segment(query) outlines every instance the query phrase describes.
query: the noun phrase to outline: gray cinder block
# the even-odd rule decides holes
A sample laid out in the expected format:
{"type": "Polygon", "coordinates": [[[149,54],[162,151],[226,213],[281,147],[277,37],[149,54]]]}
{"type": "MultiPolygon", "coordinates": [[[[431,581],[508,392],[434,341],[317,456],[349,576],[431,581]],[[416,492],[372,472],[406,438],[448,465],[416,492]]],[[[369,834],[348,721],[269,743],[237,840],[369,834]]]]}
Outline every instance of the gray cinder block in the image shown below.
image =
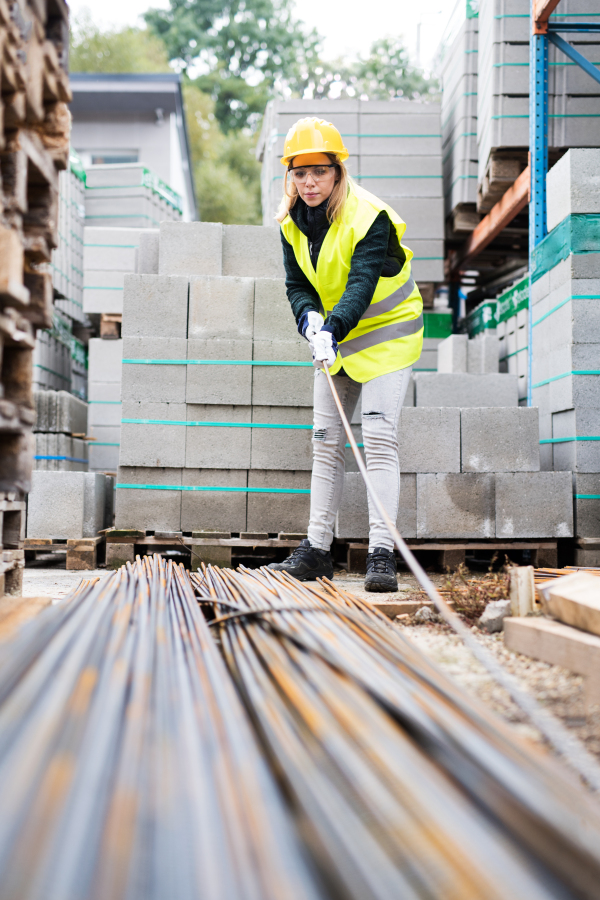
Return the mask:
{"type": "Polygon", "coordinates": [[[422,538],[487,538],[495,536],[495,493],[494,484],[495,476],[491,474],[480,474],[463,473],[459,474],[417,474],[417,537],[422,538]]]}
{"type": "Polygon", "coordinates": [[[88,379],[90,383],[109,383],[116,384],[121,382],[122,378],[121,374],[123,351],[123,340],[104,340],[100,338],[91,338],[88,344],[88,379]]]}
{"type": "MultiPolygon", "coordinates": [[[[600,534],[600,499],[597,499],[600,494],[600,474],[592,473],[582,474],[577,472],[573,477],[574,510],[575,526],[575,535],[579,538],[585,537],[598,538],[600,534]]],[[[597,563],[588,563],[588,565],[597,565],[597,563]]]]}
{"type": "Polygon", "coordinates": [[[93,473],[61,471],[34,471],[31,489],[28,499],[27,538],[75,539],[95,536],[102,527],[104,512],[105,485],[104,476],[93,473]]]}
{"type": "Polygon", "coordinates": [[[116,478],[113,476],[105,475],[105,492],[104,515],[104,521],[103,528],[108,528],[113,527],[114,522],[115,504],[115,492],[116,478]]]}
{"type": "Polygon", "coordinates": [[[169,467],[180,468],[185,465],[186,428],[186,403],[161,403],[149,401],[139,402],[125,401],[122,407],[122,420],[120,438],[120,466],[169,467]],[[139,422],[130,422],[126,420],[146,420],[155,424],[143,424],[139,422]],[[175,425],[164,424],[172,421],[175,425]]]}
{"type": "Polygon", "coordinates": [[[573,536],[573,518],[572,477],[570,472],[530,472],[528,473],[500,473],[496,475],[496,535],[500,538],[540,538],[545,537],[564,538],[573,536]]]}
{"type": "Polygon", "coordinates": [[[121,424],[121,405],[120,396],[121,386],[120,385],[89,385],[90,394],[93,386],[97,399],[89,400],[88,413],[89,427],[96,426],[102,426],[115,427],[121,424]],[[116,392],[118,399],[101,399],[97,394],[105,394],[112,397],[116,392]],[[104,391],[97,389],[107,387],[112,390],[104,391]]]}
{"type": "Polygon", "coordinates": [[[437,351],[437,369],[439,373],[467,373],[467,350],[468,336],[465,334],[453,334],[438,344],[437,351]]]}
{"type": "Polygon", "coordinates": [[[448,407],[442,408],[408,407],[401,410],[398,440],[400,467],[403,472],[424,473],[450,472],[457,473],[461,472],[460,461],[460,409],[448,407]]]}
{"type": "Polygon", "coordinates": [[[159,249],[159,273],[163,275],[180,275],[185,276],[206,275],[221,276],[222,272],[222,244],[223,226],[219,223],[197,222],[162,222],[160,226],[159,249]]]}
{"type": "Polygon", "coordinates": [[[149,229],[140,234],[140,239],[137,258],[137,274],[145,274],[158,275],[159,269],[159,229],[149,229]]]}
{"type": "Polygon", "coordinates": [[[57,417],[54,430],[68,434],[86,434],[87,430],[88,408],[88,404],[84,401],[65,391],[59,391],[56,398],[57,403],[56,407],[57,417]]]}
{"type": "MultiPolygon", "coordinates": [[[[241,532],[246,531],[247,494],[245,490],[209,490],[189,491],[183,490],[182,497],[181,527],[183,531],[203,531],[207,530],[231,532],[241,532]]],[[[247,488],[247,470],[213,469],[184,469],[184,486],[219,488],[247,488]]]]}
{"type": "Polygon", "coordinates": [[[181,362],[186,360],[187,344],[186,339],[162,338],[147,338],[131,337],[123,341],[123,358],[127,360],[173,360],[179,362],[167,363],[123,363],[122,399],[129,401],[146,401],[151,398],[153,402],[184,403],[186,398],[186,365],[181,362]]]}
{"type": "Polygon", "coordinates": [[[90,471],[116,473],[119,465],[119,446],[107,446],[92,442],[89,446],[89,467],[90,471]]]}
{"type": "Polygon", "coordinates": [[[469,408],[461,410],[461,455],[463,472],[537,472],[540,468],[539,441],[539,416],[538,409],[521,407],[497,408],[469,408]]]}
{"type": "Polygon", "coordinates": [[[307,428],[252,428],[251,468],[267,470],[312,470],[312,410],[306,407],[252,406],[252,422],[263,425],[294,425],[311,426],[307,428]]]}
{"type": "Polygon", "coordinates": [[[188,333],[190,338],[207,340],[214,339],[224,340],[233,339],[239,340],[252,338],[254,307],[254,278],[194,277],[190,283],[189,318],[189,328],[188,333]]]}
{"type": "MultiPolygon", "coordinates": [[[[273,493],[268,492],[248,493],[247,522],[247,531],[252,532],[276,533],[280,532],[307,533],[310,504],[310,493],[273,493]]],[[[307,471],[300,472],[264,470],[250,470],[248,474],[248,487],[310,491],[311,473],[307,471]]]]}
{"type": "Polygon", "coordinates": [[[224,225],[223,230],[223,275],[275,278],[285,278],[280,232],[279,226],[224,225]]]}
{"type": "Polygon", "coordinates": [[[181,531],[181,498],[182,470],[177,468],[119,467],[116,485],[132,485],[137,486],[132,488],[117,486],[116,497],[116,527],[146,530],[181,531]]]}
{"type": "Polygon", "coordinates": [[[600,440],[571,440],[576,437],[583,438],[589,437],[596,438],[600,435],[600,408],[580,408],[552,414],[551,435],[553,439],[567,439],[563,442],[557,442],[552,445],[554,462],[554,469],[561,471],[568,471],[584,473],[600,473],[600,440]]]}
{"type": "Polygon", "coordinates": [[[490,407],[501,407],[518,406],[518,380],[516,376],[498,373],[482,375],[436,373],[414,373],[416,406],[490,407]]]}
{"type": "Polygon", "coordinates": [[[284,279],[266,278],[261,278],[255,280],[254,330],[253,335],[255,340],[278,340],[290,341],[297,340],[306,343],[304,339],[298,333],[295,321],[287,295],[284,279]]]}
{"type": "Polygon", "coordinates": [[[123,338],[139,337],[172,338],[187,338],[188,302],[188,279],[180,276],[166,276],[127,274],[124,280],[124,288],[122,334],[123,338]]]}
{"type": "Polygon", "coordinates": [[[313,406],[313,400],[315,369],[312,365],[312,355],[307,341],[295,341],[254,341],[253,352],[255,361],[280,362],[310,362],[310,365],[297,366],[275,365],[252,365],[252,404],[259,406],[313,406]]]}
{"type": "Polygon", "coordinates": [[[500,343],[499,339],[496,335],[482,334],[473,339],[468,341],[467,348],[467,370],[469,374],[480,375],[492,373],[497,373],[499,368],[499,359],[500,343]]]}
{"type": "MultiPolygon", "coordinates": [[[[367,496],[367,491],[361,474],[357,472],[347,472],[344,479],[344,489],[341,506],[336,517],[335,535],[339,538],[350,538],[363,539],[369,537],[369,520],[367,496]]],[[[415,538],[417,533],[417,504],[416,475],[402,473],[400,479],[399,509],[396,525],[401,535],[405,538],[415,538]]]]}
{"type": "Polygon", "coordinates": [[[547,173],[547,209],[548,231],[552,230],[569,214],[600,213],[600,148],[571,148],[547,173]]]}
{"type": "Polygon", "coordinates": [[[208,340],[190,339],[187,343],[188,359],[195,362],[188,366],[186,396],[187,404],[250,405],[252,392],[252,365],[246,364],[252,360],[252,340],[208,340]],[[232,361],[231,364],[203,364],[203,360],[232,361]]]}
{"type": "MultiPolygon", "coordinates": [[[[250,468],[252,432],[249,427],[230,427],[226,424],[221,426],[199,425],[189,425],[186,429],[186,449],[185,466],[189,469],[225,469],[238,470],[250,468]]],[[[187,422],[242,423],[251,423],[251,407],[245,406],[198,404],[187,403],[187,422]]]]}

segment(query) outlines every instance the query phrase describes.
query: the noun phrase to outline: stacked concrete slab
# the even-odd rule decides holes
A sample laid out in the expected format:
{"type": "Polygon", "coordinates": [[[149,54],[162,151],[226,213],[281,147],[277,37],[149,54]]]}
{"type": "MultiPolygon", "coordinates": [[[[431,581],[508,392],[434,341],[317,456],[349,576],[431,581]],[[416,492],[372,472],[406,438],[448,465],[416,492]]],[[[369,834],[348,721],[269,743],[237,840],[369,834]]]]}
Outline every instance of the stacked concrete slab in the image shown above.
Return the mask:
{"type": "MultiPolygon", "coordinates": [[[[123,281],[126,273],[134,273],[137,269],[137,257],[141,236],[147,232],[141,228],[125,227],[106,227],[86,226],[84,230],[84,278],[83,301],[84,311],[88,314],[121,314],[123,306],[123,281]]],[[[158,229],[147,229],[152,233],[158,234],[158,229]]]]}
{"type": "MultiPolygon", "coordinates": [[[[527,275],[496,297],[496,333],[499,343],[499,353],[500,371],[515,375],[518,379],[519,403],[525,406],[527,402],[528,368],[528,315],[529,293],[529,279],[527,275]]],[[[543,469],[547,467],[543,458],[543,469]]]]}
{"type": "Polygon", "coordinates": [[[36,416],[34,428],[35,444],[34,469],[46,471],[88,471],[88,452],[85,438],[87,434],[87,404],[67,391],[33,391],[36,416]]]}
{"type": "Polygon", "coordinates": [[[207,223],[161,224],[157,274],[128,275],[125,279],[123,330],[122,429],[117,498],[117,525],[151,530],[273,533],[306,531],[308,517],[308,492],[310,487],[313,371],[308,345],[297,334],[285,291],[279,232],[277,227],[229,226],[207,223]]]}
{"type": "Polygon", "coordinates": [[[95,537],[101,529],[111,526],[113,517],[113,492],[114,480],[102,474],[76,471],[34,471],[31,491],[28,497],[27,537],[31,539],[53,539],[68,540],[95,537]]]}
{"type": "Polygon", "coordinates": [[[547,174],[549,235],[537,249],[533,274],[533,343],[532,364],[533,400],[540,410],[540,438],[548,469],[573,471],[576,537],[583,541],[599,541],[595,550],[578,549],[578,563],[596,566],[600,560],[600,200],[600,150],[572,149],[547,174]]]}
{"type": "Polygon", "coordinates": [[[86,171],[86,225],[101,227],[156,228],[162,220],[180,220],[182,212],[181,198],[165,184],[139,163],[121,164],[92,165],[86,171]]]}
{"type": "Polygon", "coordinates": [[[266,110],[257,152],[262,162],[262,196],[264,225],[271,225],[281,199],[283,188],[283,168],[280,162],[287,131],[300,117],[315,116],[332,121],[340,131],[350,154],[347,164],[351,174],[363,188],[375,194],[395,209],[407,223],[406,242],[414,253],[413,275],[420,284],[443,282],[443,213],[440,108],[439,104],[405,100],[383,101],[339,100],[291,100],[270,102],[266,110]]]}
{"type": "Polygon", "coordinates": [[[83,321],[82,291],[83,287],[83,236],[85,209],[85,176],[77,158],[72,156],[70,167],[59,174],[58,213],[58,245],[52,253],[51,267],[52,275],[52,285],[56,294],[55,307],[70,318],[79,322],[83,321]]]}
{"type": "Polygon", "coordinates": [[[92,338],[89,343],[89,358],[88,381],[89,403],[88,433],[92,439],[89,445],[89,469],[96,472],[116,473],[118,466],[121,423],[121,379],[123,348],[123,340],[106,340],[99,338],[92,338]]]}
{"type": "Polygon", "coordinates": [[[441,110],[444,200],[446,217],[452,217],[453,231],[471,230],[476,223],[475,206],[477,198],[477,90],[478,68],[478,16],[469,0],[458,5],[448,27],[442,46],[442,99],[441,110]]]}

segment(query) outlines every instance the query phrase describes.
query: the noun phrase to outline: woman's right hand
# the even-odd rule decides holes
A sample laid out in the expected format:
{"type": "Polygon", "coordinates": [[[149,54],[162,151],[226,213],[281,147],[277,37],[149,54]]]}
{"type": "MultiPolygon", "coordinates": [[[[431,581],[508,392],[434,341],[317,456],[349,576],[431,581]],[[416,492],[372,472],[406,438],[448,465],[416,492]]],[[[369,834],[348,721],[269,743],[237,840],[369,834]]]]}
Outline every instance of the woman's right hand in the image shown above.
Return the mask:
{"type": "Polygon", "coordinates": [[[324,324],[324,317],[315,311],[309,311],[308,313],[304,313],[301,318],[299,324],[302,336],[306,338],[312,346],[313,337],[320,331],[324,324]]]}

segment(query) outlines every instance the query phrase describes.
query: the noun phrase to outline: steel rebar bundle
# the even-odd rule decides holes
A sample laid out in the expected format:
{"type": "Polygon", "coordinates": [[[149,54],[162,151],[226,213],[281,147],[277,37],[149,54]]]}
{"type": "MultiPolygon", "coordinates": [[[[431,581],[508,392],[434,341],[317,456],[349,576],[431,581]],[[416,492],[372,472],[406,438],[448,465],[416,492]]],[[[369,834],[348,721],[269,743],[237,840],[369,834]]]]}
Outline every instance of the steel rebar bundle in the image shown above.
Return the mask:
{"type": "Polygon", "coordinates": [[[361,601],[325,582],[315,590],[271,570],[223,570],[211,567],[190,576],[181,566],[147,557],[102,580],[82,583],[68,598],[40,614],[0,648],[0,900],[379,900],[468,900],[597,898],[600,873],[600,815],[594,801],[549,756],[530,748],[444,676],[392,624],[361,601]]]}

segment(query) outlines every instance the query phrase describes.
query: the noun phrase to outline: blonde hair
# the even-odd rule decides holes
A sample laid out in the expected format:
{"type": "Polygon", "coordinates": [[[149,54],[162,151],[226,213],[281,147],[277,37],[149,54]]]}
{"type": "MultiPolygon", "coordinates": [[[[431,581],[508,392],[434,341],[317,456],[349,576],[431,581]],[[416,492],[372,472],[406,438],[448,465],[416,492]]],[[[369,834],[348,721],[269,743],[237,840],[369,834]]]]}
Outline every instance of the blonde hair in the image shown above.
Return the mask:
{"type": "MultiPolygon", "coordinates": [[[[343,214],[346,201],[353,182],[345,166],[343,161],[339,160],[335,154],[326,153],[331,162],[337,166],[339,173],[339,177],[330,196],[327,211],[327,216],[330,223],[340,219],[343,214]]],[[[299,196],[299,192],[293,180],[288,182],[289,169],[287,169],[284,178],[284,192],[275,220],[280,223],[284,220],[296,203],[299,196]]]]}

